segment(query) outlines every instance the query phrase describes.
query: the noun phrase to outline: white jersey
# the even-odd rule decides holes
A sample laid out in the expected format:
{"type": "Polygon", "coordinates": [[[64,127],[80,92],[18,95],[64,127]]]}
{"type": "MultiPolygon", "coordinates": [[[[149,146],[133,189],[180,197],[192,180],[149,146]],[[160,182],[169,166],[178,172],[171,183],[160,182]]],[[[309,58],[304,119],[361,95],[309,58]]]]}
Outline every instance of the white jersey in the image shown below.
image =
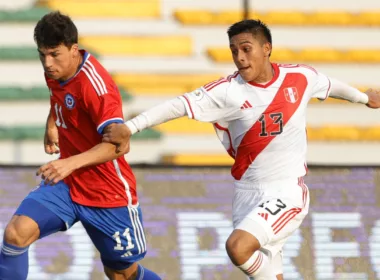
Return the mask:
{"type": "Polygon", "coordinates": [[[184,103],[189,117],[200,121],[213,123],[217,135],[230,156],[235,159],[231,172],[235,180],[243,182],[265,182],[288,178],[296,178],[304,176],[307,170],[306,165],[307,138],[306,131],[306,110],[308,101],[312,98],[326,99],[330,92],[330,80],[324,75],[305,65],[294,65],[272,64],[274,71],[274,78],[265,85],[244,81],[238,72],[225,78],[208,84],[192,92],[179,97],[184,103]]]}

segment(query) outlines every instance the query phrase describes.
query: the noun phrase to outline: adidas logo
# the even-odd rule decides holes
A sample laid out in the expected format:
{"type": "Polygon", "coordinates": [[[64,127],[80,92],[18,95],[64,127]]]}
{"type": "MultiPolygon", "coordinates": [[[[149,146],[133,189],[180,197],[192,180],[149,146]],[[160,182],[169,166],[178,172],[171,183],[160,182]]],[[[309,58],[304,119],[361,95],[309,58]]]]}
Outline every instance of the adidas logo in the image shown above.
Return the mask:
{"type": "Polygon", "coordinates": [[[252,108],[252,105],[248,102],[250,101],[245,101],[241,107],[240,107],[243,111],[243,109],[252,108]]]}

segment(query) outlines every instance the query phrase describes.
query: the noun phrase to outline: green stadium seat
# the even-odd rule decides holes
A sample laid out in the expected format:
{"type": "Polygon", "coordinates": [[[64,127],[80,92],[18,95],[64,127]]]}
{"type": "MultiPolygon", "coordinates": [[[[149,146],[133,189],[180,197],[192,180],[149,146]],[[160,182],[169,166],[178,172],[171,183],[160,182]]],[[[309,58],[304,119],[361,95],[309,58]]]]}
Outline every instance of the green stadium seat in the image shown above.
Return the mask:
{"type": "Polygon", "coordinates": [[[1,47],[0,50],[0,60],[18,60],[22,61],[29,60],[38,60],[39,58],[38,53],[36,47],[1,47]]]}
{"type": "MultiPolygon", "coordinates": [[[[23,141],[38,140],[42,141],[44,134],[45,130],[45,126],[17,126],[15,127],[0,127],[0,141],[10,140],[11,141],[23,141]]],[[[147,129],[143,131],[132,136],[132,139],[137,140],[156,140],[161,137],[161,133],[155,130],[151,129],[147,129]]]]}
{"type": "MultiPolygon", "coordinates": [[[[33,87],[29,88],[15,87],[0,87],[0,101],[30,101],[49,100],[49,92],[47,87],[33,87]]],[[[126,92],[123,88],[119,88],[121,94],[124,101],[130,101],[132,98],[132,96],[126,92]]]]}
{"type": "Polygon", "coordinates": [[[41,17],[50,12],[50,9],[49,9],[45,7],[31,7],[33,8],[23,10],[9,11],[0,11],[0,22],[37,22],[41,17]]]}

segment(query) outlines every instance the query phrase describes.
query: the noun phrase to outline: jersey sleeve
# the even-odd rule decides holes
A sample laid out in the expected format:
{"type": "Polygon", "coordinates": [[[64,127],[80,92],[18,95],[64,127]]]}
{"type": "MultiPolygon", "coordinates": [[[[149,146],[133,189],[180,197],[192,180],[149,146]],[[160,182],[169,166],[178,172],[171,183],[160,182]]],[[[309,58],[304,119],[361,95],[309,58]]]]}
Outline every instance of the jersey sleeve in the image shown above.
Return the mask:
{"type": "Polygon", "coordinates": [[[103,77],[99,75],[98,79],[99,83],[93,84],[91,80],[86,81],[82,85],[82,90],[84,107],[90,115],[97,127],[98,134],[102,134],[105,127],[112,123],[123,123],[124,121],[122,109],[122,101],[121,96],[117,87],[115,83],[109,78],[109,80],[101,78],[103,77]]]}
{"type": "Polygon", "coordinates": [[[313,72],[311,77],[310,80],[312,86],[310,99],[311,98],[317,98],[321,100],[323,100],[327,99],[331,91],[331,82],[329,78],[325,75],[313,69],[313,72]]]}
{"type": "Polygon", "coordinates": [[[217,86],[211,88],[206,86],[201,87],[189,93],[187,93],[179,97],[184,103],[189,118],[204,122],[208,122],[212,123],[220,121],[228,121],[233,120],[236,113],[240,111],[240,107],[232,101],[234,100],[229,98],[228,94],[229,82],[221,80],[217,86]]]}

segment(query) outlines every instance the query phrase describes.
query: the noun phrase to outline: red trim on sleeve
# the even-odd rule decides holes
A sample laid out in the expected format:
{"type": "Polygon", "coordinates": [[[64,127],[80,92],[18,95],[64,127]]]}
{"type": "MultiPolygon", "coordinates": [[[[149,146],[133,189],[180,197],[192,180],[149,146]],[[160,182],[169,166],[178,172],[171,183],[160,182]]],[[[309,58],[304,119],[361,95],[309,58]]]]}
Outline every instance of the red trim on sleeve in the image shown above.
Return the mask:
{"type": "Polygon", "coordinates": [[[185,99],[190,109],[191,114],[191,118],[194,119],[194,114],[189,100],[184,94],[183,96],[185,99]]]}

